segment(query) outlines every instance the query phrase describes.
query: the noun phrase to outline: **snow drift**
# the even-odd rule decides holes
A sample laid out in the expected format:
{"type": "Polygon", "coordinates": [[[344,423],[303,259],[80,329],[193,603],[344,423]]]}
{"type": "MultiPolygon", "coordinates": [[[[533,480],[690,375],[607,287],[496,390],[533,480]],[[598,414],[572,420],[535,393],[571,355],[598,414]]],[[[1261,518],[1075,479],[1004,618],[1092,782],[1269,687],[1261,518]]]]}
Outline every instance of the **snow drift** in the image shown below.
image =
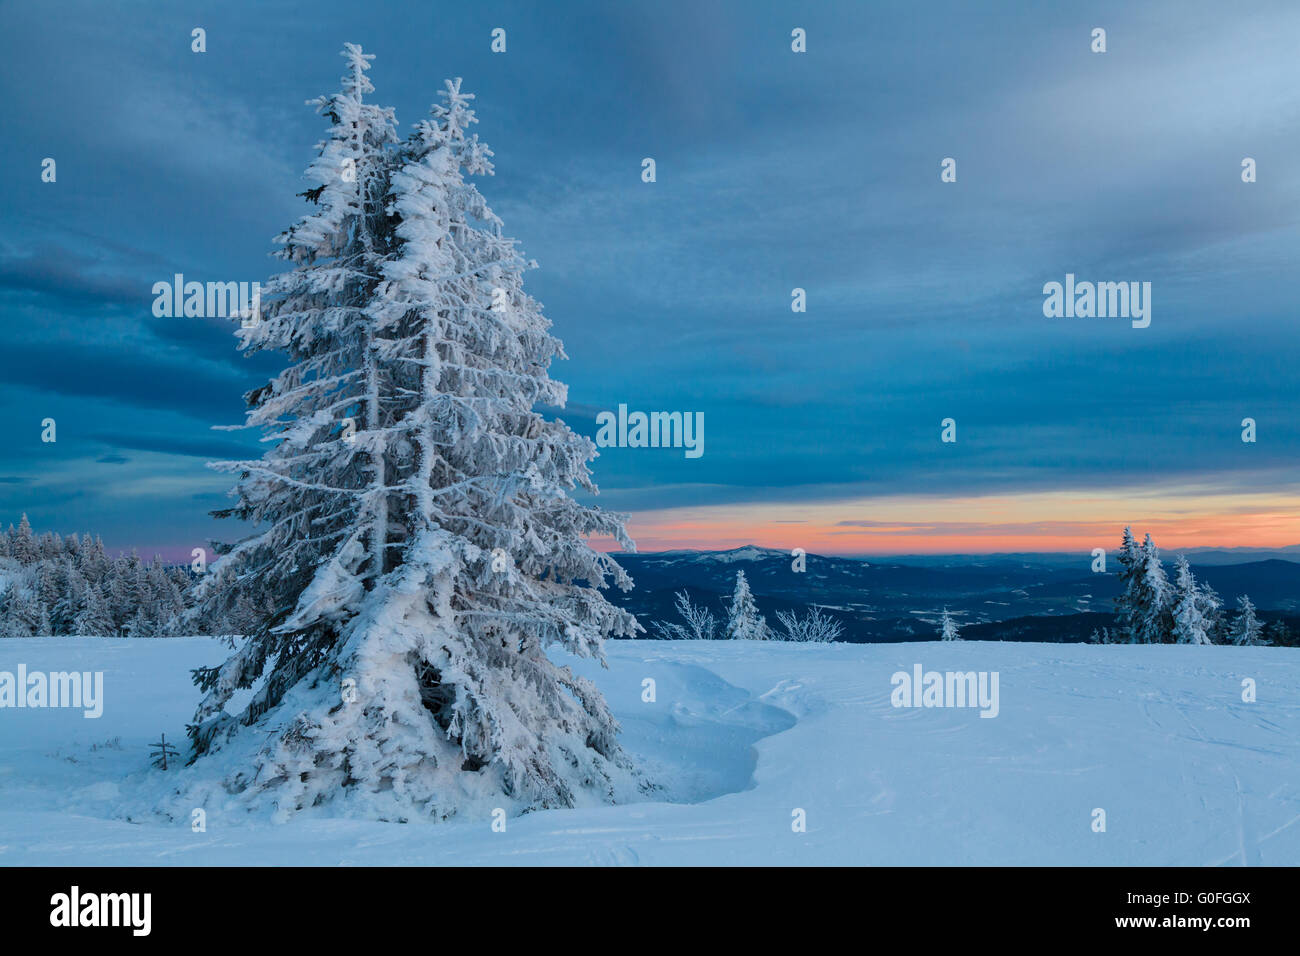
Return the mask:
{"type": "Polygon", "coordinates": [[[29,639],[0,641],[0,669],[103,670],[106,708],[98,721],[71,710],[0,710],[0,863],[11,865],[181,864],[187,865],[292,864],[795,864],[1296,865],[1300,859],[1300,654],[1272,647],[1115,646],[964,642],[877,645],[618,641],[608,644],[610,670],[573,660],[574,672],[594,679],[621,725],[624,750],[666,787],[658,797],[635,803],[538,811],[508,818],[505,832],[493,832],[489,821],[420,825],[349,819],[330,806],[302,812],[283,825],[241,809],[207,808],[204,832],[194,832],[193,807],[171,804],[168,797],[187,772],[150,770],[147,745],[162,733],[179,738],[192,706],[186,669],[221,659],[221,645],[198,638],[163,641],[29,639]],[[895,708],[890,677],[919,663],[927,670],[999,672],[1000,706],[996,719],[982,719],[975,708],[895,708]],[[792,812],[806,813],[806,833],[792,830],[792,812]],[[1092,829],[1096,809],[1106,813],[1105,832],[1092,829]],[[1242,700],[1245,680],[1254,681],[1256,701],[1242,700]],[[654,680],[654,701],[647,701],[645,680],[654,680]]]}

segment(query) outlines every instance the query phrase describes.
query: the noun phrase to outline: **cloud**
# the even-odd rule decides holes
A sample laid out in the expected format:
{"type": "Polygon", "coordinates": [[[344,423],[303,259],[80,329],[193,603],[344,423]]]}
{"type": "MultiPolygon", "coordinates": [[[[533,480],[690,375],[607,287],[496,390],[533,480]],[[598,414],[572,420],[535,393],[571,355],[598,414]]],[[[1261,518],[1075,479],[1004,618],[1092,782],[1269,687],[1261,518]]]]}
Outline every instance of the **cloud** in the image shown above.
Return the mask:
{"type": "MultiPolygon", "coordinates": [[[[87,437],[120,448],[214,460],[240,460],[259,457],[261,450],[255,444],[243,445],[236,442],[206,437],[189,438],[172,435],[146,435],[122,432],[96,432],[87,437]]],[[[118,456],[106,456],[123,462],[129,460],[118,456]]]]}
{"type": "Polygon", "coordinates": [[[138,351],[110,352],[72,342],[46,342],[11,343],[0,350],[0,376],[8,386],[20,385],[64,395],[100,398],[145,408],[184,412],[198,418],[216,422],[238,416],[242,411],[241,393],[248,387],[248,381],[210,363],[149,354],[138,351]]]}
{"type": "Polygon", "coordinates": [[[142,305],[150,301],[144,294],[147,289],[140,281],[123,275],[101,274],[102,261],[82,255],[65,248],[45,246],[24,256],[0,253],[0,293],[31,293],[76,305],[142,305]]]}

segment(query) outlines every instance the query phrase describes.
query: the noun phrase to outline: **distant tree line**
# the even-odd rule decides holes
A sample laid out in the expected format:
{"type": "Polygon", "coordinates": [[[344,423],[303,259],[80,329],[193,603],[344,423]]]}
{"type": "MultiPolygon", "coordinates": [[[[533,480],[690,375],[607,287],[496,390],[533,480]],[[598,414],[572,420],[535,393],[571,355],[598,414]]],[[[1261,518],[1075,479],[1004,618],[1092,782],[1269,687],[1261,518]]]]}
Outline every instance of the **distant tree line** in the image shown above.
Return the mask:
{"type": "Polygon", "coordinates": [[[162,637],[176,635],[177,620],[186,607],[186,596],[191,584],[187,569],[166,566],[158,557],[145,564],[136,553],[109,558],[99,537],[34,533],[25,514],[16,528],[12,525],[0,537],[0,637],[62,636],[67,635],[162,637]]]}

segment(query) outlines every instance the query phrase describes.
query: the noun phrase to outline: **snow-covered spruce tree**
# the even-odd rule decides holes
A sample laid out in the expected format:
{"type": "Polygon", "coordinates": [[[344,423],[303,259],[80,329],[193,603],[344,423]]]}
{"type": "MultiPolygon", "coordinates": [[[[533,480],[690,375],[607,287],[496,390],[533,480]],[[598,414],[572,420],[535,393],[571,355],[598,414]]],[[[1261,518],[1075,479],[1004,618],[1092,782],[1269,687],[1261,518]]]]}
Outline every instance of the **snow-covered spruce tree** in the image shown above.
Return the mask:
{"type": "Polygon", "coordinates": [[[13,558],[22,564],[31,564],[37,559],[37,544],[26,513],[22,513],[19,526],[13,536],[11,552],[13,558]]]}
{"type": "Polygon", "coordinates": [[[1173,643],[1173,617],[1172,612],[1174,593],[1163,566],[1158,549],[1147,533],[1140,551],[1141,575],[1134,599],[1135,628],[1133,643],[1148,644],[1173,643]]]}
{"type": "Polygon", "coordinates": [[[1210,634],[1211,621],[1207,618],[1205,597],[1192,572],[1185,556],[1180,553],[1176,563],[1177,571],[1173,609],[1173,642],[1181,644],[1206,645],[1213,643],[1210,634]]]}
{"type": "Polygon", "coordinates": [[[19,637],[46,636],[50,634],[49,616],[47,611],[34,594],[34,590],[15,581],[10,583],[5,593],[5,606],[3,615],[0,619],[0,637],[19,637]]]}
{"type": "Polygon", "coordinates": [[[1126,643],[1134,643],[1139,621],[1138,606],[1144,568],[1141,551],[1133,536],[1131,526],[1126,526],[1123,533],[1122,542],[1116,558],[1119,565],[1118,577],[1121,594],[1115,599],[1116,619],[1116,629],[1126,643]]]}
{"type": "Polygon", "coordinates": [[[80,603],[80,608],[73,622],[71,634],[93,636],[110,636],[117,633],[107,602],[96,585],[86,585],[80,603]]]}
{"type": "Polygon", "coordinates": [[[1254,606],[1248,596],[1243,595],[1238,598],[1239,610],[1233,621],[1230,633],[1230,640],[1233,644],[1245,646],[1259,645],[1264,643],[1262,627],[1256,615],[1254,606]]]}
{"type": "Polygon", "coordinates": [[[50,615],[53,634],[73,634],[76,617],[80,611],[87,583],[84,577],[75,566],[70,558],[64,557],[57,568],[56,592],[53,597],[50,615]]]}
{"type": "Polygon", "coordinates": [[[728,621],[723,635],[724,639],[766,640],[770,639],[770,630],[765,618],[759,612],[742,569],[738,570],[734,592],[728,615],[728,621]]]}
{"type": "Polygon", "coordinates": [[[1206,622],[1206,631],[1212,644],[1223,644],[1228,642],[1228,627],[1225,619],[1222,599],[1214,589],[1207,582],[1201,581],[1199,587],[1201,607],[1201,612],[1206,622]]]}
{"type": "Polygon", "coordinates": [[[1207,581],[1201,581],[1200,589],[1201,597],[1201,614],[1205,619],[1205,632],[1209,634],[1210,644],[1227,644],[1227,621],[1223,616],[1223,600],[1207,581]]]}
{"type": "Polygon", "coordinates": [[[959,627],[952,618],[946,606],[943,609],[940,630],[941,640],[946,641],[953,641],[962,640],[959,636],[959,627]]]}
{"type": "MultiPolygon", "coordinates": [[[[632,797],[641,783],[617,743],[618,726],[596,687],[546,656],[549,645],[603,661],[602,639],[636,632],[635,618],[610,604],[596,588],[631,583],[613,559],[590,548],[588,535],[609,535],[631,550],[621,519],[570,498],[575,487],[595,491],[588,465],[595,445],[533,410],[536,405],[564,406],[567,390],[548,376],[549,363],[564,354],[539,306],[521,287],[526,263],[466,174],[490,174],[489,150],[466,132],[474,118],[458,80],[447,84],[444,101],[402,146],[372,164],[385,180],[381,210],[392,231],[375,242],[374,286],[358,285],[345,311],[364,331],[359,352],[353,339],[336,373],[337,387],[351,397],[360,378],[367,409],[351,452],[330,428],[340,407],[325,393],[295,416],[309,427],[282,426],[293,454],[275,449],[239,486],[255,481],[257,516],[283,531],[237,549],[217,566],[219,576],[276,581],[283,611],[246,642],[224,667],[198,673],[207,692],[193,735],[198,752],[242,744],[252,761],[225,780],[249,802],[271,801],[280,815],[342,799],[384,819],[432,819],[612,801],[632,797]],[[274,660],[260,691],[239,718],[223,713],[232,691],[256,682],[274,660]]],[[[340,219],[339,230],[354,237],[369,211],[368,202],[340,219]]],[[[280,299],[267,325],[305,319],[280,299]]],[[[280,376],[285,389],[302,391],[302,378],[280,376]]],[[[328,317],[318,314],[303,325],[304,336],[328,317]]]]}

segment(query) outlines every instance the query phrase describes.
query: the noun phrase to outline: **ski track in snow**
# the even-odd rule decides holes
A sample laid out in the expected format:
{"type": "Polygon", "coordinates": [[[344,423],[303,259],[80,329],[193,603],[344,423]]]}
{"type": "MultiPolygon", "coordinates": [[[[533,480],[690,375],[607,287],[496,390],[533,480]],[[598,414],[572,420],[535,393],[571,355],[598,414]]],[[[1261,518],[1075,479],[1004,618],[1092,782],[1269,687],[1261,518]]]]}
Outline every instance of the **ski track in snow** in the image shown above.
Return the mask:
{"type": "Polygon", "coordinates": [[[654,800],[634,804],[537,812],[510,819],[505,833],[495,833],[487,820],[401,825],[309,813],[280,826],[248,815],[209,811],[205,833],[192,833],[188,817],[168,823],[155,812],[159,795],[187,771],[150,771],[147,745],[163,733],[179,742],[196,700],[188,670],[223,659],[225,648],[206,638],[150,640],[51,638],[0,641],[0,671],[103,670],[105,715],[89,721],[79,711],[0,709],[0,865],[216,865],[300,863],[314,865],[1017,864],[1296,865],[1300,854],[1300,650],[1263,647],[1145,647],[966,642],[865,645],[803,645],[739,642],[610,642],[608,671],[588,661],[565,661],[600,685],[623,726],[624,744],[663,787],[654,800]],[[975,708],[893,708],[890,677],[918,663],[928,671],[999,671],[1000,714],[988,720],[975,708]],[[1258,682],[1258,702],[1241,701],[1242,678],[1258,682]],[[1107,813],[1107,833],[1092,832],[1092,810],[1107,813]],[[794,809],[807,813],[807,833],[792,832],[794,809]],[[646,677],[655,680],[655,702],[641,700],[646,677]]]}

